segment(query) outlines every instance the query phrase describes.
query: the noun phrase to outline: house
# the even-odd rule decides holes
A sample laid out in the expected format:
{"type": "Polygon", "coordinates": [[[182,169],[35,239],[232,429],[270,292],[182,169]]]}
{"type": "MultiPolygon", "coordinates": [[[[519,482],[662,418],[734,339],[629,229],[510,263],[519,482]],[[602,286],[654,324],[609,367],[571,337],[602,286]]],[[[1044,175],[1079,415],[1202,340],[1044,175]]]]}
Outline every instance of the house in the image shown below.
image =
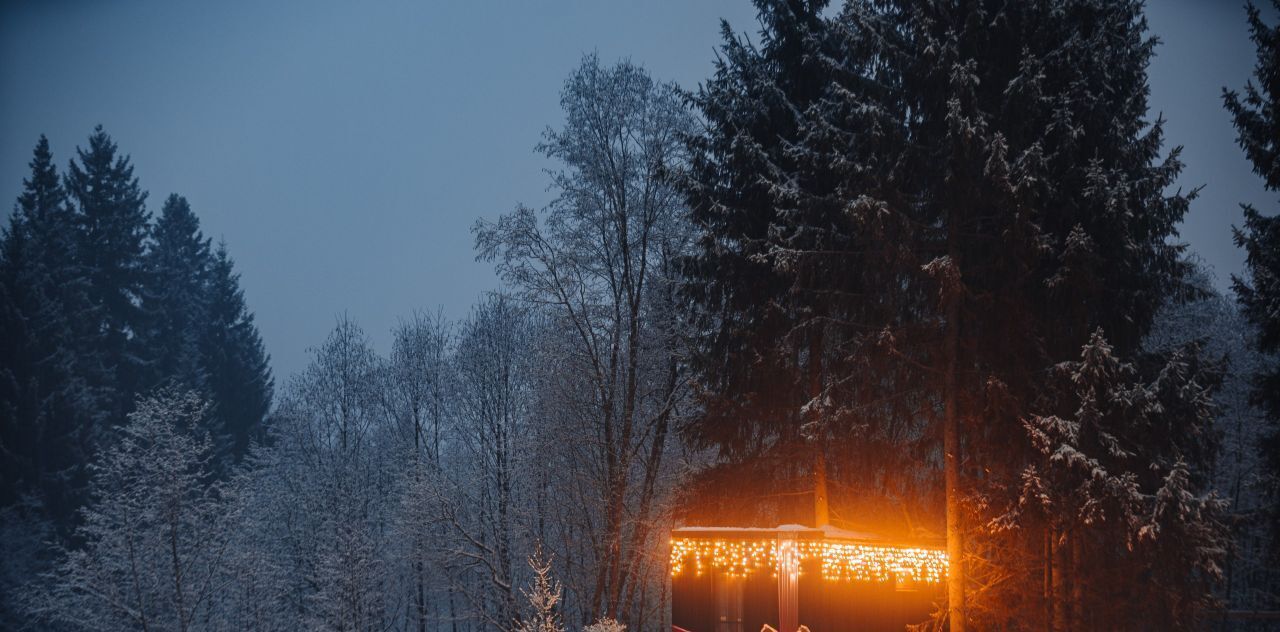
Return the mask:
{"type": "Polygon", "coordinates": [[[907,624],[923,622],[943,599],[948,560],[942,542],[893,542],[878,535],[823,526],[818,529],[791,524],[775,528],[685,527],[672,531],[670,560],[673,632],[757,632],[767,624],[781,632],[795,632],[802,625],[814,632],[902,631],[907,624]]]}

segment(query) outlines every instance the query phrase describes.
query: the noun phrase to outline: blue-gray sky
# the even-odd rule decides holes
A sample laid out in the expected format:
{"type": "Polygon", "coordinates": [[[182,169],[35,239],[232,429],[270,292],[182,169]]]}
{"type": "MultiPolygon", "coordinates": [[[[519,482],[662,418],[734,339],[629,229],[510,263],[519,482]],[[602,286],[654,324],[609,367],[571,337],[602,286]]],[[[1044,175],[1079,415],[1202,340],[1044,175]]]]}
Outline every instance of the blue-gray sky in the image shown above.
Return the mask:
{"type": "MultiPolygon", "coordinates": [[[[757,29],[748,0],[629,2],[342,2],[28,1],[0,5],[0,198],[6,209],[18,193],[38,134],[47,134],[61,168],[99,122],[131,157],[154,212],[170,191],[185,195],[201,218],[206,235],[226,239],[280,379],[306,366],[308,348],[319,344],[342,312],[361,323],[384,352],[397,319],[419,308],[461,318],[482,293],[499,285],[488,264],[474,262],[470,225],[524,203],[539,206],[547,201],[545,161],[532,151],[545,127],[561,121],[557,99],[563,80],[586,52],[597,51],[605,62],[630,57],[656,76],[692,88],[710,73],[722,16],[740,31],[757,29]]],[[[1183,236],[1216,270],[1222,287],[1240,268],[1243,256],[1231,245],[1230,228],[1242,200],[1273,210],[1276,196],[1267,194],[1236,146],[1229,118],[1221,108],[1220,87],[1244,85],[1254,61],[1241,7],[1233,1],[1156,0],[1148,10],[1152,31],[1164,40],[1151,69],[1152,106],[1168,118],[1168,140],[1186,146],[1183,186],[1207,185],[1183,228],[1183,236]]]]}

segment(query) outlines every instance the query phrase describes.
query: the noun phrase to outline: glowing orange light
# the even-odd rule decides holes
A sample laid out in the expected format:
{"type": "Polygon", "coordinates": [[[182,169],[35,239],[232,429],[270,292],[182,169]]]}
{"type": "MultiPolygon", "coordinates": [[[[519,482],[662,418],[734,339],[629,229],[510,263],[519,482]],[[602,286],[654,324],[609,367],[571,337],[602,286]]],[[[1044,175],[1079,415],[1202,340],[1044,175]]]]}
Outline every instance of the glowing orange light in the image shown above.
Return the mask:
{"type": "MultiPolygon", "coordinates": [[[[936,583],[944,582],[947,575],[947,557],[942,549],[903,547],[834,541],[801,541],[787,543],[783,554],[788,569],[798,569],[801,560],[820,559],[823,578],[828,580],[885,582],[890,581],[936,583]]],[[[672,538],[670,564],[672,577],[678,576],[687,568],[694,568],[699,576],[707,567],[737,577],[745,577],[759,571],[767,571],[776,574],[779,564],[779,544],[776,538],[751,539],[672,538]]]]}

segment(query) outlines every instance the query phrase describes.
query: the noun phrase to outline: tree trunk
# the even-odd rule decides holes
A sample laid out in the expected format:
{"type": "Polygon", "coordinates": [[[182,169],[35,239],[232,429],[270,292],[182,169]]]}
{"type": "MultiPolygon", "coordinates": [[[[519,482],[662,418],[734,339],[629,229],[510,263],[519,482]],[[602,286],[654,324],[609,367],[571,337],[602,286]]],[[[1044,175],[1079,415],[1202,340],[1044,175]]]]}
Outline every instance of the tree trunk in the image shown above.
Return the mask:
{"type": "Polygon", "coordinates": [[[1068,571],[1070,558],[1065,533],[1055,530],[1052,539],[1052,556],[1055,569],[1052,585],[1052,599],[1054,607],[1053,629],[1057,632],[1070,632],[1072,615],[1069,611],[1069,584],[1068,571]]]}
{"type": "Polygon", "coordinates": [[[820,417],[822,413],[822,406],[818,404],[823,392],[822,369],[822,331],[818,330],[810,335],[808,358],[808,365],[810,397],[810,421],[820,433],[811,438],[814,455],[813,473],[814,481],[814,525],[817,529],[830,524],[827,482],[827,466],[825,456],[825,432],[821,430],[823,421],[820,417]]]}
{"type": "MultiPolygon", "coordinates": [[[[944,288],[946,305],[944,353],[944,409],[943,426],[946,511],[946,532],[948,563],[948,595],[950,632],[964,632],[966,628],[965,595],[965,575],[963,563],[963,548],[960,499],[961,490],[960,473],[961,453],[958,402],[958,375],[959,320],[961,291],[959,287],[944,288]]],[[[957,249],[955,223],[953,219],[948,238],[951,255],[950,264],[953,268],[942,283],[960,285],[958,263],[954,255],[957,249]]]]}
{"type": "MultiPolygon", "coordinates": [[[[418,632],[426,632],[426,624],[427,618],[424,579],[424,568],[420,559],[414,563],[416,584],[415,599],[415,606],[418,632]]],[[[418,555],[422,555],[419,551],[418,555]]]]}
{"type": "Polygon", "coordinates": [[[1054,577],[1053,558],[1053,534],[1051,528],[1046,527],[1044,531],[1043,546],[1043,557],[1044,571],[1042,597],[1045,607],[1045,617],[1044,621],[1045,629],[1049,632],[1053,632],[1055,614],[1053,588],[1054,577]]]}
{"type": "Polygon", "coordinates": [[[814,520],[816,529],[830,524],[827,484],[827,471],[824,447],[819,443],[815,448],[814,477],[814,520]]]}
{"type": "Polygon", "coordinates": [[[1083,606],[1083,587],[1082,580],[1084,576],[1082,569],[1081,535],[1079,531],[1069,532],[1068,538],[1071,567],[1069,576],[1070,600],[1070,611],[1073,625],[1079,628],[1083,626],[1093,627],[1090,622],[1085,620],[1085,610],[1083,606]]]}
{"type": "Polygon", "coordinates": [[[178,628],[180,632],[184,632],[188,629],[183,584],[183,572],[178,549],[178,529],[174,518],[170,523],[169,537],[171,560],[173,574],[175,595],[175,606],[177,617],[178,628]]]}

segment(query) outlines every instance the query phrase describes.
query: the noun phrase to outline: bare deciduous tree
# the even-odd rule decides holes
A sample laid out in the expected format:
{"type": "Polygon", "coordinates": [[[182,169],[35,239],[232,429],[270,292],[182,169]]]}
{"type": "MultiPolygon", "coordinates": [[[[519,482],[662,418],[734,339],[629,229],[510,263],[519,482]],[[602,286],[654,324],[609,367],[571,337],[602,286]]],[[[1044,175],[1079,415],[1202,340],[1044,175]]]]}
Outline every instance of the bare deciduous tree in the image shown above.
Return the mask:
{"type": "Polygon", "coordinates": [[[569,593],[585,622],[604,616],[634,621],[641,619],[655,522],[663,504],[668,430],[682,392],[681,362],[671,339],[670,279],[675,260],[682,252],[689,236],[680,196],[667,177],[684,162],[680,135],[693,125],[673,85],[655,83],[643,69],[626,62],[606,68],[590,55],[566,83],[561,100],[567,119],[564,129],[547,131],[539,150],[564,166],[551,174],[557,199],[540,213],[523,206],[493,223],[480,222],[475,229],[479,257],[496,262],[501,275],[530,303],[545,307],[555,330],[563,332],[551,361],[561,370],[558,388],[543,395],[558,398],[555,407],[564,418],[558,425],[574,440],[573,459],[565,462],[566,496],[581,502],[582,509],[561,517],[563,531],[579,535],[562,543],[569,593]],[[569,550],[578,542],[589,543],[586,552],[569,550]]]}

